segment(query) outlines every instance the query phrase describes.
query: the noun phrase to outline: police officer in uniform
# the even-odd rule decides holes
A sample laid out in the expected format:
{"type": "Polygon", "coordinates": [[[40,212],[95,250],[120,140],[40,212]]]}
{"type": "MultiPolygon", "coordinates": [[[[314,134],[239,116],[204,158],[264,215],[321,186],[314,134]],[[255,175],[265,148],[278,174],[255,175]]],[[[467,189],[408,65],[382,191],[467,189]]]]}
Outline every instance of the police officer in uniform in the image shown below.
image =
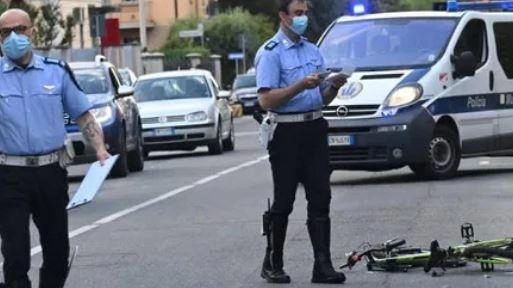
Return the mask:
{"type": "Polygon", "coordinates": [[[270,213],[270,244],[267,248],[261,272],[263,278],[272,283],[290,283],[290,278],[283,269],[283,251],[289,215],[292,211],[297,187],[301,182],[304,186],[308,203],[307,220],[308,231],[313,248],[314,262],[311,282],[316,283],[341,283],[345,281],[344,273],[334,271],[330,254],[330,220],[329,215],[331,195],[329,179],[330,172],[329,167],[327,133],[328,128],[326,120],[322,118],[321,108],[333,100],[341,86],[347,81],[342,75],[336,75],[323,80],[320,73],[325,71],[324,62],[317,47],[301,36],[307,27],[308,21],[306,0],[279,0],[280,30],[259,49],[255,58],[255,63],[260,106],[269,112],[267,120],[276,128],[270,132],[268,147],[274,185],[274,198],[270,213]]]}
{"type": "Polygon", "coordinates": [[[67,179],[65,143],[66,133],[63,114],[67,112],[75,119],[82,129],[83,135],[96,150],[98,160],[103,164],[109,155],[104,146],[102,129],[88,110],[93,108],[77,84],[70,69],[64,62],[35,55],[31,50],[32,22],[28,14],[20,9],[9,9],[0,16],[0,45],[4,57],[0,59],[0,235],[2,243],[1,250],[4,259],[3,272],[5,282],[0,287],[15,288],[27,288],[32,286],[27,274],[30,268],[30,250],[29,219],[30,215],[39,231],[43,262],[40,271],[39,288],[62,288],[67,277],[69,250],[67,206],[69,200],[67,179]]]}

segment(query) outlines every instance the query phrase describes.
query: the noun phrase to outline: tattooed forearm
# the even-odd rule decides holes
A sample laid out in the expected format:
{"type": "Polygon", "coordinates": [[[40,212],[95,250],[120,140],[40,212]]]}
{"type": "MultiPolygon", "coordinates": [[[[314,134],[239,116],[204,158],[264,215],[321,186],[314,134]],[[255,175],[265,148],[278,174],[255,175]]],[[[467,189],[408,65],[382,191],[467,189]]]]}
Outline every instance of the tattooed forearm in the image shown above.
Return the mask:
{"type": "Polygon", "coordinates": [[[90,143],[94,142],[95,138],[99,138],[102,133],[101,127],[100,127],[96,121],[92,120],[92,121],[87,122],[83,128],[82,126],[82,133],[86,141],[90,143]]]}
{"type": "Polygon", "coordinates": [[[84,139],[98,151],[99,148],[103,148],[104,144],[103,136],[103,132],[101,127],[96,120],[93,115],[89,113],[85,113],[84,115],[77,119],[77,124],[81,127],[81,131],[84,137],[84,139]]]}

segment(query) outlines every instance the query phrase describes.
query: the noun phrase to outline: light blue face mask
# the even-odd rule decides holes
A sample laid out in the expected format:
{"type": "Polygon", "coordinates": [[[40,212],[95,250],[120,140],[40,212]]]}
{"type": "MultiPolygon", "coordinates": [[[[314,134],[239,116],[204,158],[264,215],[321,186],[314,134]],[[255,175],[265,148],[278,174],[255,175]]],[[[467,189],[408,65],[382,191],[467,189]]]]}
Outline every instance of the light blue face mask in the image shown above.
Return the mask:
{"type": "Polygon", "coordinates": [[[308,25],[308,16],[304,15],[300,16],[297,16],[293,17],[291,28],[293,32],[299,35],[302,35],[305,31],[308,25]]]}
{"type": "Polygon", "coordinates": [[[29,39],[26,35],[20,34],[15,33],[13,30],[10,35],[5,39],[1,45],[1,48],[3,52],[9,59],[13,60],[17,60],[21,58],[27,54],[31,49],[31,43],[29,39]]]}

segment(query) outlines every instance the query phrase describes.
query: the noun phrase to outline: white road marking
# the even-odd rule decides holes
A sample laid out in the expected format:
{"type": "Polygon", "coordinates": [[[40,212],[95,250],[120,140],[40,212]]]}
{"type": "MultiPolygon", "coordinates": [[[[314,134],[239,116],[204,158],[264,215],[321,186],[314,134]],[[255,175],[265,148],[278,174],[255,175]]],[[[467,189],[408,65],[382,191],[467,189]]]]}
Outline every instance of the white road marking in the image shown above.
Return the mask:
{"type": "Polygon", "coordinates": [[[490,161],[484,160],[483,161],[479,161],[479,165],[482,166],[486,166],[490,165],[490,161]]]}
{"type": "MultiPolygon", "coordinates": [[[[220,177],[237,171],[242,169],[259,163],[260,162],[268,159],[268,155],[258,158],[224,170],[212,175],[208,176],[197,181],[192,184],[180,187],[154,198],[134,206],[128,208],[105,217],[89,225],[83,226],[70,232],[69,237],[70,239],[99,227],[100,226],[111,222],[132,213],[167,199],[181,193],[212,181],[220,177]]],[[[41,246],[36,246],[31,249],[31,257],[41,252],[41,246]]]]}

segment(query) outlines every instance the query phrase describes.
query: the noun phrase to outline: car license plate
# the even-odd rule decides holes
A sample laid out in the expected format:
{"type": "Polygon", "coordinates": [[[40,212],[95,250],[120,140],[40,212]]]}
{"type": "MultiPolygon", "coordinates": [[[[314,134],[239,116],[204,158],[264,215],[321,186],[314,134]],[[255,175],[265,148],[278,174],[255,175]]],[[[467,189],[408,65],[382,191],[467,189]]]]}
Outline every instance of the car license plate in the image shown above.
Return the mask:
{"type": "Polygon", "coordinates": [[[355,143],[354,136],[350,135],[337,135],[333,136],[331,135],[329,136],[328,137],[328,142],[329,146],[347,146],[354,145],[355,143]]]}
{"type": "Polygon", "coordinates": [[[155,136],[168,136],[176,134],[173,128],[159,128],[154,130],[155,136]]]}
{"type": "Polygon", "coordinates": [[[253,107],[255,103],[253,102],[244,102],[244,106],[247,107],[253,107]]]}

